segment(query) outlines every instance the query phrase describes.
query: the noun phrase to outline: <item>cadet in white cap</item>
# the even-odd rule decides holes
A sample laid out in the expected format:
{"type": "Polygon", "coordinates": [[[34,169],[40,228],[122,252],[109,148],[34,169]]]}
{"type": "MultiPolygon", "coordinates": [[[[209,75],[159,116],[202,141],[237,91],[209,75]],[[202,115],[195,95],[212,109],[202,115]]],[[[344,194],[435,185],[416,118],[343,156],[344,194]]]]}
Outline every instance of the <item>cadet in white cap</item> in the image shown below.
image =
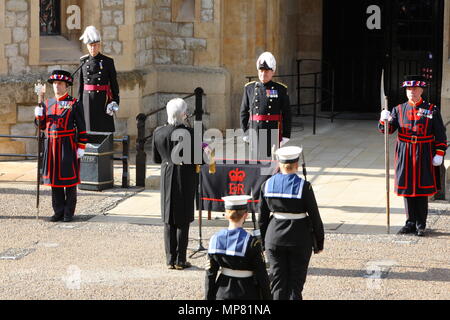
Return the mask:
{"type": "Polygon", "coordinates": [[[260,240],[253,236],[243,229],[243,225],[248,215],[247,204],[251,196],[232,196],[221,198],[225,201],[226,217],[229,222],[229,227],[218,232],[210,239],[208,253],[209,261],[209,265],[206,269],[205,295],[207,300],[271,300],[272,297],[270,291],[268,275],[265,266],[260,240]],[[217,279],[217,273],[221,270],[219,277],[217,279]]]}
{"type": "Polygon", "coordinates": [[[88,26],[80,39],[86,44],[89,52],[90,53],[80,58],[81,63],[80,70],[79,100],[83,102],[85,118],[88,131],[97,132],[115,132],[114,117],[114,113],[118,111],[120,102],[119,87],[117,80],[117,75],[113,59],[104,55],[100,52],[101,48],[101,39],[100,32],[93,26],[88,26]]]}
{"type": "Polygon", "coordinates": [[[273,144],[277,147],[282,146],[289,141],[291,133],[291,123],[290,102],[286,85],[280,82],[272,81],[277,67],[276,59],[271,52],[264,52],[257,60],[256,65],[258,72],[259,81],[246,83],[240,111],[241,128],[245,133],[244,140],[250,143],[251,158],[262,160],[271,158],[273,144]],[[275,142],[271,137],[271,129],[278,132],[275,142]],[[248,130],[256,130],[255,135],[259,141],[254,141],[252,133],[248,130]],[[265,138],[267,137],[266,143],[260,140],[265,138]]]}
{"type": "Polygon", "coordinates": [[[263,183],[261,187],[259,208],[260,216],[259,224],[270,268],[271,280],[272,278],[271,289],[274,300],[301,300],[303,287],[306,280],[307,271],[313,248],[315,253],[319,253],[323,250],[324,240],[324,230],[313,190],[310,183],[298,176],[298,163],[302,148],[296,147],[286,147],[278,149],[276,153],[279,160],[280,172],[263,183]]]}

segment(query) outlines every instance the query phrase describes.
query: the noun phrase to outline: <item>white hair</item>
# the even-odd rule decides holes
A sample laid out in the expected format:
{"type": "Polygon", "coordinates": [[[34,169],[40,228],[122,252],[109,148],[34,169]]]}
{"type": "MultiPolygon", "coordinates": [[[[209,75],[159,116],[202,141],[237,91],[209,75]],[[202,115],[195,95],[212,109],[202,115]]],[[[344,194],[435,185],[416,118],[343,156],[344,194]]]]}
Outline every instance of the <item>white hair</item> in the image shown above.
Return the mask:
{"type": "Polygon", "coordinates": [[[183,99],[179,98],[176,98],[169,101],[166,108],[167,109],[168,123],[172,125],[178,125],[183,123],[184,119],[184,115],[186,114],[187,108],[187,104],[183,99]]]}
{"type": "Polygon", "coordinates": [[[269,67],[270,68],[275,72],[276,70],[276,60],[273,54],[269,52],[263,52],[259,57],[256,63],[257,68],[259,71],[259,65],[263,63],[265,61],[269,67]]]}
{"type": "Polygon", "coordinates": [[[83,40],[84,44],[89,44],[99,42],[101,41],[101,36],[99,31],[93,26],[88,26],[85,30],[82,36],[81,36],[79,40],[83,40]]]}

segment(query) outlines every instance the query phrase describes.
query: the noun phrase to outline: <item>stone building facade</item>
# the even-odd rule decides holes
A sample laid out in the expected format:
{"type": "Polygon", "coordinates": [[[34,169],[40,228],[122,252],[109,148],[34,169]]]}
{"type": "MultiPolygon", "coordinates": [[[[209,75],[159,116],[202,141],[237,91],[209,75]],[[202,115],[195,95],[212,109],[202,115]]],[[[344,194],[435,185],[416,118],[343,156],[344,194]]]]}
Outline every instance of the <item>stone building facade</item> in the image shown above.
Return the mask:
{"type": "MultiPolygon", "coordinates": [[[[121,93],[121,109],[116,118],[117,136],[131,135],[133,141],[136,135],[136,115],[160,108],[172,97],[189,95],[198,86],[205,90],[206,126],[222,129],[238,127],[240,101],[247,76],[256,74],[255,59],[264,51],[272,51],[278,59],[278,74],[289,74],[296,70],[296,59],[321,59],[323,52],[323,12],[324,0],[59,0],[60,33],[56,36],[41,36],[40,31],[40,10],[41,0],[2,0],[0,7],[0,134],[35,134],[31,113],[37,97],[33,94],[33,84],[40,78],[46,78],[51,69],[62,68],[75,71],[79,63],[78,57],[88,52],[78,39],[86,26],[94,25],[103,33],[103,53],[115,59],[121,93]],[[79,27],[68,27],[69,22],[75,25],[79,17],[79,27]]],[[[450,88],[448,51],[450,0],[445,0],[444,56],[441,104],[445,120],[450,120],[450,88]]],[[[0,139],[0,152],[33,152],[33,143],[0,139]]],[[[164,114],[149,120],[148,127],[154,127],[164,121],[164,114]]],[[[290,79],[285,79],[292,93],[295,94],[295,83],[290,79]]],[[[75,85],[73,94],[77,96],[75,85]]]]}

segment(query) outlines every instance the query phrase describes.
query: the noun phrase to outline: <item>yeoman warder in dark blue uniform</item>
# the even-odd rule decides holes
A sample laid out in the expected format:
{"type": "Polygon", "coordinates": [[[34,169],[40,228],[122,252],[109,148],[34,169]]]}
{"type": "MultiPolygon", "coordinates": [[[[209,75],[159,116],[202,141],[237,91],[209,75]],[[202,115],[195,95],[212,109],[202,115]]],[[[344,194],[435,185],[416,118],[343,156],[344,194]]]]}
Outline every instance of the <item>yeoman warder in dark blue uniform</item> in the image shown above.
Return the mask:
{"type": "Polygon", "coordinates": [[[270,267],[271,280],[271,290],[274,300],[301,300],[303,287],[306,280],[308,267],[313,248],[316,254],[323,250],[324,242],[324,229],[313,190],[310,183],[298,176],[298,162],[302,149],[298,147],[284,147],[277,150],[276,154],[279,160],[280,173],[273,176],[262,184],[259,199],[260,218],[259,223],[266,253],[270,267]]]}
{"type": "Polygon", "coordinates": [[[85,116],[86,120],[87,130],[91,132],[115,132],[114,117],[114,113],[118,111],[120,102],[119,91],[119,86],[117,80],[117,75],[113,59],[104,55],[100,52],[101,46],[101,36],[97,29],[92,26],[88,26],[81,38],[87,46],[89,54],[80,58],[82,67],[80,73],[79,98],[83,103],[85,116]]]}
{"type": "Polygon", "coordinates": [[[243,195],[244,196],[232,196],[221,198],[225,201],[226,217],[229,222],[229,227],[218,232],[210,239],[208,253],[208,258],[209,264],[206,269],[206,279],[205,288],[207,300],[272,300],[270,291],[268,275],[266,269],[260,240],[253,236],[243,229],[243,225],[248,215],[247,210],[247,202],[252,197],[243,195]],[[219,276],[216,275],[220,272],[219,276]]]}
{"type": "Polygon", "coordinates": [[[69,72],[61,70],[55,70],[47,81],[52,85],[55,97],[47,100],[35,109],[35,115],[40,127],[46,134],[43,162],[43,172],[42,176],[44,184],[52,188],[52,202],[54,213],[50,220],[54,222],[62,220],[68,222],[72,221],[76,207],[77,197],[77,185],[80,184],[80,163],[79,159],[83,156],[87,141],[85,123],[82,104],[76,99],[68,95],[68,87],[73,84],[73,79],[69,72]]]}
{"type": "Polygon", "coordinates": [[[447,141],[446,130],[438,107],[425,101],[421,97],[426,86],[426,79],[421,76],[406,76],[402,86],[406,89],[408,101],[395,107],[391,113],[386,110],[382,111],[378,128],[380,132],[384,133],[384,122],[388,120],[390,134],[399,131],[395,153],[395,192],[404,198],[407,220],[405,226],[400,230],[401,234],[414,233],[419,236],[424,236],[428,211],[428,197],[438,193],[437,180],[435,168],[442,164],[447,148],[447,141]]]}

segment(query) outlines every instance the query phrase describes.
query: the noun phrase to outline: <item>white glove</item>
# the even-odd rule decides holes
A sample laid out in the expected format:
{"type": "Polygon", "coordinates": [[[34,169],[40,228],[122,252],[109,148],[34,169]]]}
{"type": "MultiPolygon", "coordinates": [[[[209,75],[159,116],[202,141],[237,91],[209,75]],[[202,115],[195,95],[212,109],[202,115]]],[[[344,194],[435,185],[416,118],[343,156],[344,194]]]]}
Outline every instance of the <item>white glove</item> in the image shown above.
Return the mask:
{"type": "Polygon", "coordinates": [[[435,155],[432,162],[433,164],[433,166],[438,166],[442,165],[443,161],[443,156],[437,155],[435,155]]]}
{"type": "Polygon", "coordinates": [[[111,103],[107,105],[106,112],[108,115],[113,116],[114,114],[114,112],[118,112],[119,110],[119,105],[114,101],[112,102],[111,103]]]}
{"type": "Polygon", "coordinates": [[[77,153],[77,158],[79,159],[83,157],[85,153],[85,150],[84,149],[78,148],[77,153]]]}
{"type": "Polygon", "coordinates": [[[247,143],[249,143],[249,136],[243,136],[243,141],[247,143]]]}
{"type": "Polygon", "coordinates": [[[41,107],[37,106],[34,111],[35,115],[35,117],[42,117],[43,115],[43,107],[41,107]]]}
{"type": "Polygon", "coordinates": [[[387,110],[383,110],[381,113],[380,117],[380,121],[382,121],[389,120],[389,119],[391,115],[391,113],[387,110]]]}
{"type": "Polygon", "coordinates": [[[283,137],[281,142],[280,143],[280,147],[282,147],[291,140],[288,138],[283,137]]]}

